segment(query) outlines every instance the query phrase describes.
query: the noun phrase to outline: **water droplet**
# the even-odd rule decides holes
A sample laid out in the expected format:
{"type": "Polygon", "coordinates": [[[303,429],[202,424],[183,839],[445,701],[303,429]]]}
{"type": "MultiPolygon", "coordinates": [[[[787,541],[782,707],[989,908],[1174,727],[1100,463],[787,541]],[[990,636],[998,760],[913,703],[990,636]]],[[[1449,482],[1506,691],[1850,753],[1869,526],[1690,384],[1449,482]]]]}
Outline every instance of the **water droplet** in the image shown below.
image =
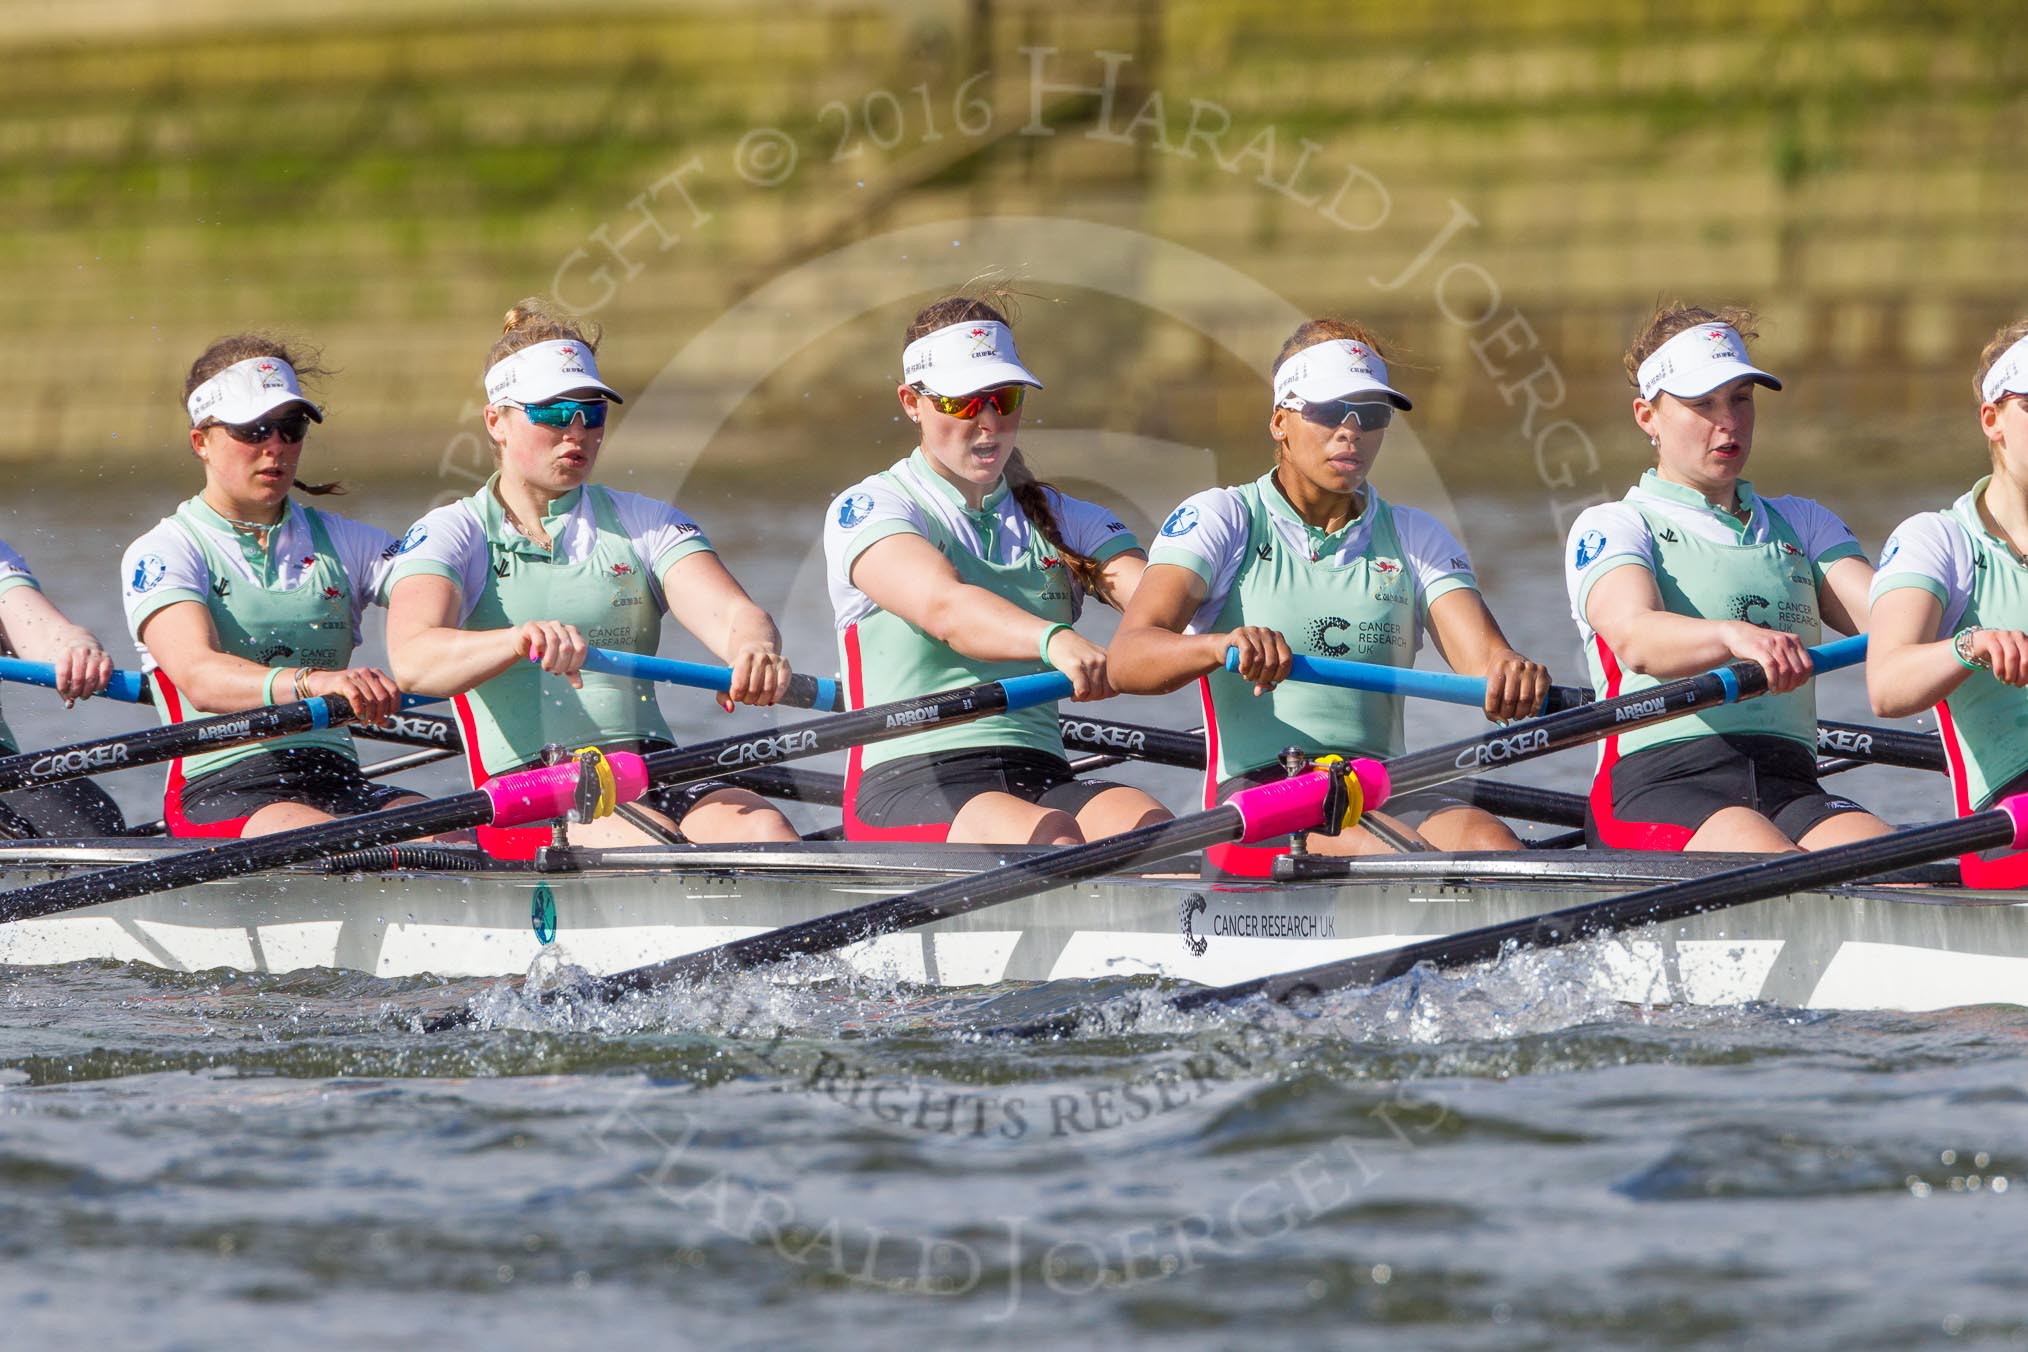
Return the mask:
{"type": "Polygon", "coordinates": [[[1391,1280],[1392,1272],[1389,1264],[1375,1264],[1370,1271],[1371,1280],[1377,1285],[1387,1285],[1391,1280]]]}
{"type": "Polygon", "coordinates": [[[1940,1153],[1940,1162],[1946,1166],[1955,1165],[1957,1158],[1957,1153],[1953,1150],[1946,1149],[1940,1153]]]}

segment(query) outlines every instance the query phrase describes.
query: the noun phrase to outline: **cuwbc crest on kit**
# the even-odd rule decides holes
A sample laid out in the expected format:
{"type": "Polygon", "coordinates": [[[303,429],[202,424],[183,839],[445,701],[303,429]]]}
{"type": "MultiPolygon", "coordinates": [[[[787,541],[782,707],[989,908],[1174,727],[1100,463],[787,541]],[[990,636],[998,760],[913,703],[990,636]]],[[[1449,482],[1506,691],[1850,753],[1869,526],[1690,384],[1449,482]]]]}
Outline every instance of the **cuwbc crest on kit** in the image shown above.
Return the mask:
{"type": "Polygon", "coordinates": [[[1173,538],[1182,536],[1195,529],[1199,522],[1199,514],[1197,509],[1187,504],[1177,508],[1165,521],[1160,532],[1161,536],[1173,538]]]}
{"type": "Polygon", "coordinates": [[[871,495],[863,492],[855,492],[848,495],[840,502],[837,519],[840,526],[846,530],[854,529],[870,519],[875,504],[871,495]]]}

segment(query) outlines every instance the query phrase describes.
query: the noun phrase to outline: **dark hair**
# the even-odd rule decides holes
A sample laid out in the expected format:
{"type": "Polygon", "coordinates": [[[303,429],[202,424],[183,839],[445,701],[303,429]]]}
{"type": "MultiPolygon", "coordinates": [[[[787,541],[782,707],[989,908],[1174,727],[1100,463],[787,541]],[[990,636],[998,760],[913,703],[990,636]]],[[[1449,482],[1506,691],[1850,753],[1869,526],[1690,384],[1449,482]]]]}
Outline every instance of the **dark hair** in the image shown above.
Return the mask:
{"type": "MultiPolygon", "coordinates": [[[[1007,486],[1029,521],[1053,546],[1078,584],[1089,594],[1109,602],[1113,599],[1100,562],[1068,545],[1048,495],[1059,490],[1034,476],[1018,446],[1009,456],[1004,473],[1007,486]]],[[[1011,311],[1014,292],[1000,285],[984,289],[991,300],[976,295],[958,294],[942,298],[921,309],[907,328],[904,343],[911,343],[932,332],[959,323],[987,321],[1010,323],[1001,306],[1011,311]]]]}
{"type": "Polygon", "coordinates": [[[1638,331],[1623,358],[1623,365],[1630,384],[1639,389],[1639,366],[1672,337],[1691,328],[1708,324],[1721,324],[1733,328],[1744,342],[1750,343],[1759,337],[1756,327],[1758,320],[1754,310],[1738,306],[1722,306],[1715,310],[1673,302],[1659,302],[1638,331]]]}
{"type": "MultiPolygon", "coordinates": [[[[334,374],[319,364],[320,351],[306,347],[291,348],[285,340],[266,333],[248,332],[225,336],[215,341],[193,362],[186,379],[183,394],[185,402],[206,381],[239,362],[260,358],[271,358],[286,362],[304,384],[334,374]]],[[[309,495],[320,496],[346,493],[340,481],[309,483],[298,480],[294,487],[309,495]]],[[[220,425],[212,418],[204,426],[220,425]]]]}

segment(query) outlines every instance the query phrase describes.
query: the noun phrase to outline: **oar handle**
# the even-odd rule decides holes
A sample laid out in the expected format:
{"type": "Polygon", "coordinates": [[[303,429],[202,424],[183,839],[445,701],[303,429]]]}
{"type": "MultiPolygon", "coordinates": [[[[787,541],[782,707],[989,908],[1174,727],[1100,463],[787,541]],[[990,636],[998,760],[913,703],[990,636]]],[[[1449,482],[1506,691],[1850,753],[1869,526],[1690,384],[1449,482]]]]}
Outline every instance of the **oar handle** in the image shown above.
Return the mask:
{"type": "MultiPolygon", "coordinates": [[[[14,658],[0,658],[0,680],[33,685],[54,689],[57,683],[53,665],[14,658]]],[[[107,697],[131,703],[148,702],[150,698],[145,677],[137,672],[116,669],[103,693],[107,697]]]]}
{"type": "MultiPolygon", "coordinates": [[[[587,654],[583,670],[725,693],[729,692],[732,672],[728,668],[594,647],[587,654]]],[[[788,706],[833,711],[840,707],[836,681],[793,672],[781,703],[788,706]]]]}
{"type": "MultiPolygon", "coordinates": [[[[1427,699],[1473,707],[1484,706],[1487,682],[1482,678],[1338,659],[1293,655],[1288,679],[1368,692],[1427,699]]],[[[1554,712],[1591,701],[1590,693],[1575,687],[1557,686],[1550,690],[1542,712],[1554,712]]],[[[1229,672],[1238,672],[1239,649],[1228,646],[1224,668],[1229,672]]]]}

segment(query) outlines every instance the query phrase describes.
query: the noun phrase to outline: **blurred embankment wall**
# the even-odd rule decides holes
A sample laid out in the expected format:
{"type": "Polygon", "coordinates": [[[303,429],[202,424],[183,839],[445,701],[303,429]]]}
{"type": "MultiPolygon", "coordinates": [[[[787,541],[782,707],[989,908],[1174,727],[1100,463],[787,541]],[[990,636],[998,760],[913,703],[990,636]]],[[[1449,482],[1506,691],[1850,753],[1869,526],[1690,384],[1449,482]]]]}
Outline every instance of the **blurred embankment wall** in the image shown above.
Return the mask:
{"type": "MultiPolygon", "coordinates": [[[[479,366],[507,301],[545,291],[594,315],[612,333],[607,377],[636,389],[740,299],[776,282],[780,334],[753,327],[685,364],[685,380],[751,382],[799,330],[853,302],[854,286],[832,269],[799,296],[797,270],[853,242],[924,223],[1007,215],[1100,223],[1198,252],[1303,310],[1352,312],[1380,326],[1407,356],[1423,434],[1482,457],[1489,477],[1528,460],[1559,416],[1601,428],[1625,419],[1617,353],[1658,294],[1758,303],[1767,318],[1763,360],[1796,375],[1783,411],[1829,450],[1872,464],[1922,456],[1939,420],[1967,417],[1970,360],[1993,327],[2028,309],[2028,257],[2019,202],[2028,119],[2023,5],[1842,0],[1725,0],[1707,5],[1465,0],[1443,4],[903,0],[751,5],[350,0],[308,7],[86,0],[60,7],[15,2],[0,25],[0,288],[10,312],[0,342],[11,416],[0,422],[0,459],[25,465],[152,458],[181,443],[180,376],[206,339],[237,328],[275,326],[314,337],[339,369],[330,428],[353,465],[428,473],[477,394],[479,366]]],[[[1096,294],[1037,308],[1023,323],[1052,342],[1051,417],[1207,445],[1259,439],[1262,379],[1287,314],[1243,299],[1180,324],[1135,304],[1175,261],[1147,255],[1096,294]]],[[[806,417],[810,385],[873,392],[851,416],[877,422],[900,340],[886,315],[760,389],[758,426],[806,417]]],[[[1050,258],[977,258],[1032,278],[1052,295],[1050,258]]],[[[794,433],[753,439],[755,456],[804,454],[794,433]]]]}

